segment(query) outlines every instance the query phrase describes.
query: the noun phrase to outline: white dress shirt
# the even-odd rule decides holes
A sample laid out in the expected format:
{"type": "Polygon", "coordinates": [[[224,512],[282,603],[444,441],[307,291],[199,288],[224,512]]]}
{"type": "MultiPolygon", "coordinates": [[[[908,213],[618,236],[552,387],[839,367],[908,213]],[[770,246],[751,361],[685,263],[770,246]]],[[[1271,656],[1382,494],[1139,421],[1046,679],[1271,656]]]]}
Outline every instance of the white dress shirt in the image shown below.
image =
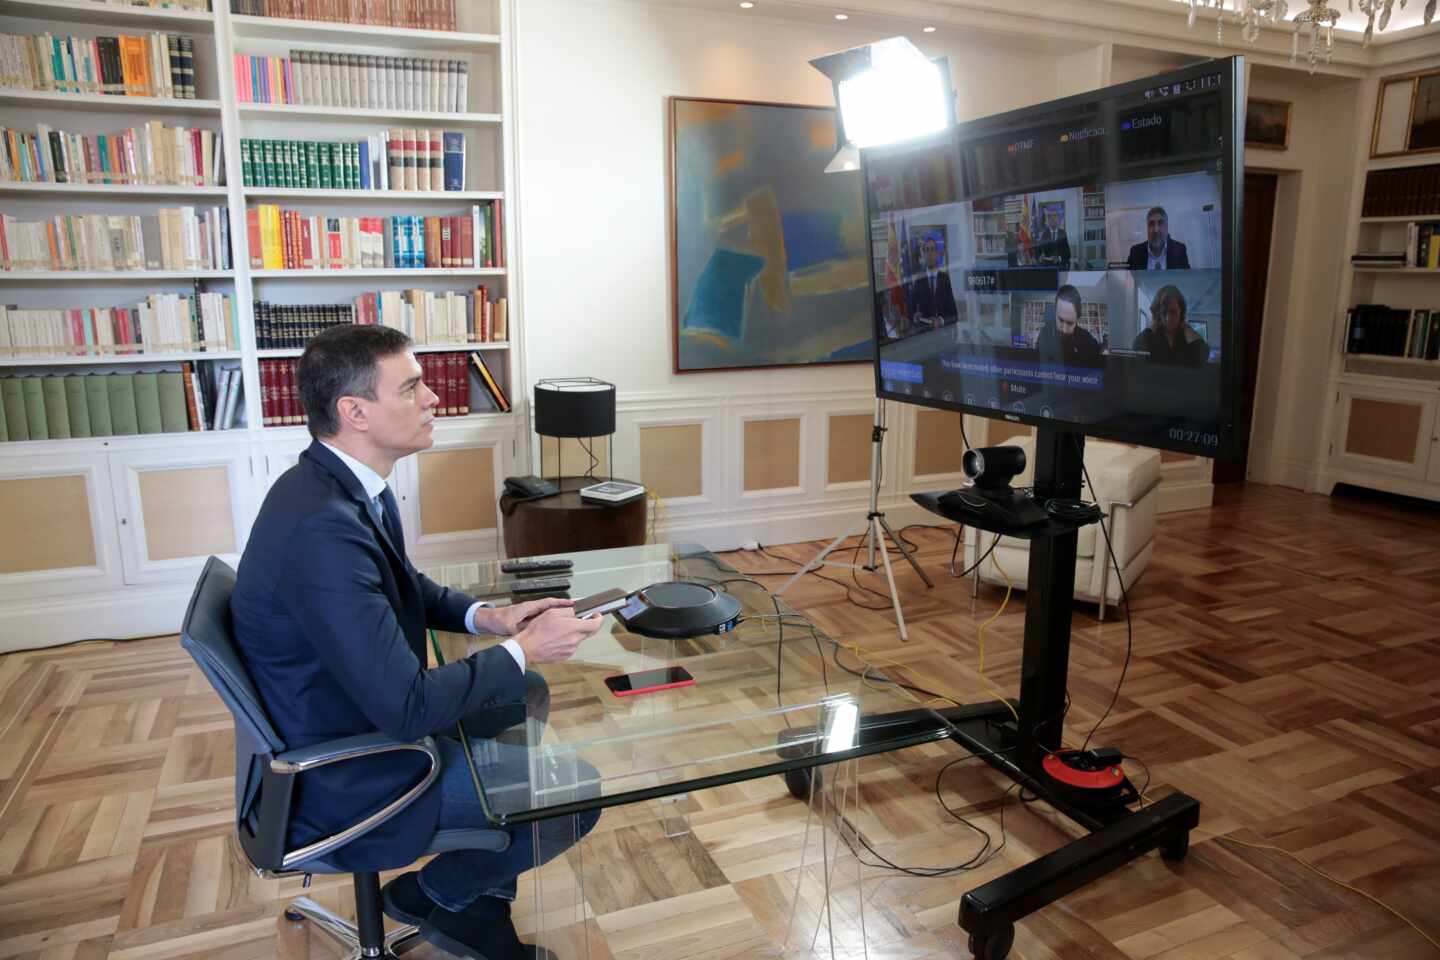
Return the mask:
{"type": "Polygon", "coordinates": [[[1168,236],[1158,255],[1151,253],[1148,244],[1146,245],[1147,261],[1147,270],[1166,270],[1166,258],[1168,254],[1168,236]]]}
{"type": "MultiPolygon", "coordinates": [[[[360,482],[368,499],[374,503],[379,514],[383,517],[385,509],[381,495],[387,487],[386,480],[366,464],[351,456],[333,445],[323,441],[318,441],[347,466],[360,482]]],[[[526,660],[524,652],[518,641],[512,638],[503,641],[501,645],[512,655],[522,673],[526,670],[526,660]]],[[[468,608],[465,617],[465,626],[468,633],[475,634],[479,632],[475,625],[475,617],[478,610],[491,605],[483,601],[477,601],[468,608]]]]}

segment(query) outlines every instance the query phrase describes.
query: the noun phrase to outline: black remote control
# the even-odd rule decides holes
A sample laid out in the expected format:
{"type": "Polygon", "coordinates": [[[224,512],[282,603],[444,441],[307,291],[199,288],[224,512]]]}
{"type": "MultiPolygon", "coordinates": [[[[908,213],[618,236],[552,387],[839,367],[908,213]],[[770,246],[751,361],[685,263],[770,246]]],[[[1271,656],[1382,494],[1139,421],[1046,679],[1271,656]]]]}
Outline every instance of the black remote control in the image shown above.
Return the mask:
{"type": "Polygon", "coordinates": [[[557,573],[570,571],[573,566],[573,561],[566,559],[515,559],[502,562],[500,568],[503,573],[519,576],[531,576],[544,573],[557,573]]]}
{"type": "Polygon", "coordinates": [[[522,580],[509,584],[509,591],[513,594],[527,594],[568,590],[571,581],[566,577],[553,577],[549,578],[534,578],[522,580]]]}

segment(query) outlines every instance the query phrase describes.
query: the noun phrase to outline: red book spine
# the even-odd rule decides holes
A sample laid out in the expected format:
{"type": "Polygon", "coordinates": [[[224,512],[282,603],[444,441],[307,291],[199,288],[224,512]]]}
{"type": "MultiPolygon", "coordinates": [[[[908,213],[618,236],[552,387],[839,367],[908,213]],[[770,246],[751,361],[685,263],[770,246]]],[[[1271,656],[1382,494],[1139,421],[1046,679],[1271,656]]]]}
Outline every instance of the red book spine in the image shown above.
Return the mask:
{"type": "Polygon", "coordinates": [[[272,361],[266,360],[259,360],[259,367],[260,383],[261,389],[262,427],[269,427],[273,425],[273,413],[272,409],[273,393],[270,368],[272,361]]]}
{"type": "Polygon", "coordinates": [[[279,411],[282,424],[291,425],[298,422],[294,402],[294,364],[292,360],[281,360],[279,386],[279,411]]]}
{"type": "Polygon", "coordinates": [[[247,244],[251,269],[260,269],[263,265],[261,237],[258,209],[251,207],[246,210],[246,228],[247,244]]]}
{"type": "Polygon", "coordinates": [[[462,353],[453,354],[455,374],[458,394],[460,416],[464,416],[470,413],[469,375],[466,355],[462,353]]]}

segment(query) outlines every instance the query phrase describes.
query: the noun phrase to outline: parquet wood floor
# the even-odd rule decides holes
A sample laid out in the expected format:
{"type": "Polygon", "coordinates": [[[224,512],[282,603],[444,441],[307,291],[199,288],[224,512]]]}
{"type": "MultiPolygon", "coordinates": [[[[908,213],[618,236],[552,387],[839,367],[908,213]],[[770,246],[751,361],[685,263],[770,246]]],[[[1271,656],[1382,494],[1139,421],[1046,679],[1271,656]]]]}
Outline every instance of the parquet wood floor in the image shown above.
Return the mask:
{"type": "MultiPolygon", "coordinates": [[[[1096,743],[1117,745],[1149,765],[1152,799],[1181,788],[1202,800],[1202,823],[1184,864],[1166,864],[1153,854],[1023,921],[1011,955],[1029,960],[1418,958],[1438,955],[1421,937],[1383,909],[1274,853],[1225,842],[1226,835],[1277,845],[1384,899],[1440,938],[1440,513],[1263,487],[1225,491],[1215,509],[1163,517],[1152,566],[1132,593],[1135,651],[1126,686],[1096,743]]],[[[299,880],[259,881],[230,856],[232,738],[228,714],[173,637],[119,644],[95,644],[0,657],[0,959],[334,957],[325,938],[280,918],[280,901],[299,893],[299,880]]],[[[515,913],[524,929],[542,909],[553,925],[583,909],[593,922],[568,931],[572,943],[587,935],[595,960],[780,957],[806,815],[776,779],[702,792],[688,799],[691,835],[667,840],[656,805],[607,812],[582,852],[552,864],[539,902],[525,883],[515,913]],[[573,872],[583,858],[586,903],[575,904],[573,872]]],[[[1040,804],[1021,805],[989,769],[975,762],[954,766],[943,779],[947,803],[996,836],[1002,808],[1008,842],[999,857],[970,875],[924,880],[866,868],[863,879],[872,958],[969,957],[954,916],[963,891],[1062,843],[1075,830],[1040,804]]],[[[840,588],[811,577],[788,597],[828,631],[904,664],[914,680],[966,700],[986,697],[977,668],[976,626],[996,611],[1004,592],[987,586],[972,603],[969,583],[945,576],[953,537],[940,529],[910,530],[938,587],[927,592],[909,570],[900,575],[912,640],[901,645],[886,614],[848,605],[840,588]]],[[[861,827],[876,849],[896,862],[929,866],[964,860],[977,850],[978,836],[940,810],[932,789],[937,772],[956,753],[938,744],[865,762],[861,827]]],[[[1104,709],[1120,671],[1126,635],[1121,619],[1097,624],[1092,606],[1078,604],[1075,617],[1068,739],[1078,742],[1104,709]]],[[[1016,597],[987,634],[987,677],[1008,691],[1016,686],[1024,599],[1016,597]]],[[[348,878],[316,878],[311,894],[338,911],[352,910],[348,878]]],[[[777,570],[776,559],[737,553],[731,561],[746,570],[777,570]]],[[[839,925],[853,922],[854,884],[839,893],[839,925]]],[[[818,543],[770,549],[788,558],[809,558],[818,543]]]]}

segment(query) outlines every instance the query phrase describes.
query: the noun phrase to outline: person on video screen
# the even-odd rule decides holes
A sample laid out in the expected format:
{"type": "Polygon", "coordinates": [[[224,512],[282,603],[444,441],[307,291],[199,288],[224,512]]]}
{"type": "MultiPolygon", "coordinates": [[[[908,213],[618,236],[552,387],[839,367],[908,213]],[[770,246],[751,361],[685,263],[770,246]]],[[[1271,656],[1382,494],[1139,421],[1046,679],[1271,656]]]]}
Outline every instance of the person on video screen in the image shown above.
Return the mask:
{"type": "Polygon", "coordinates": [[[1163,364],[1197,366],[1205,362],[1209,354],[1208,343],[1186,322],[1187,304],[1181,291],[1175,285],[1164,285],[1154,296],[1150,307],[1151,325],[1137,336],[1133,345],[1135,350],[1148,352],[1150,362],[1163,364]]]}
{"type": "Polygon", "coordinates": [[[1065,284],[1057,290],[1054,309],[1055,322],[1045,326],[1036,340],[1041,362],[1072,366],[1099,366],[1103,363],[1100,346],[1093,336],[1078,323],[1081,310],[1081,299],[1076,286],[1065,284]]]}
{"type": "Polygon", "coordinates": [[[955,300],[949,276],[940,258],[938,247],[933,237],[926,237],[921,246],[923,272],[916,276],[911,288],[912,316],[929,320],[937,325],[955,323],[958,318],[955,300]]]}
{"type": "Polygon", "coordinates": [[[1042,266],[1051,267],[1064,271],[1070,269],[1071,261],[1071,250],[1066,232],[1057,214],[1052,211],[1047,211],[1044,218],[1044,223],[1036,238],[1035,244],[1036,262],[1042,266]]]}
{"type": "Polygon", "coordinates": [[[1128,259],[1128,269],[1135,270],[1191,269],[1185,244],[1169,235],[1168,216],[1163,207],[1154,206],[1147,213],[1146,224],[1147,240],[1131,247],[1128,259]]]}

